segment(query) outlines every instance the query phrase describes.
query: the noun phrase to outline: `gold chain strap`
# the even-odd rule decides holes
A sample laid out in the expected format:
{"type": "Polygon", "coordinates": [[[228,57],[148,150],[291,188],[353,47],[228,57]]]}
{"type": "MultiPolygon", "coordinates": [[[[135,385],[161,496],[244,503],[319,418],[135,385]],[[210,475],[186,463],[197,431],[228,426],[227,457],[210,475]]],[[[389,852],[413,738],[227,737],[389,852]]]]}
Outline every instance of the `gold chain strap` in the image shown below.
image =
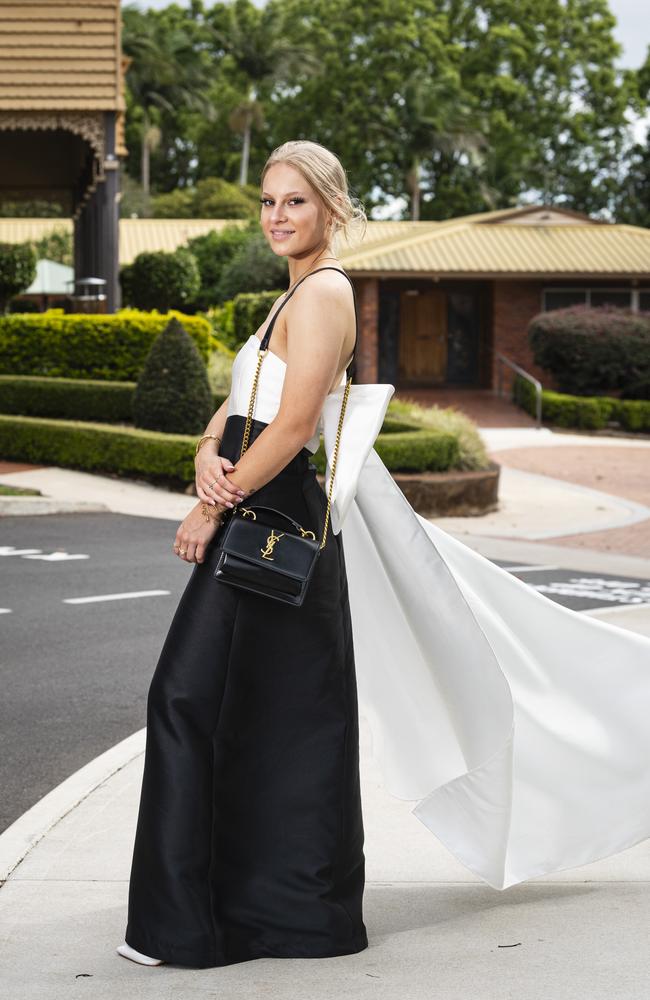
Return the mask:
{"type": "MultiPolygon", "coordinates": [[[[344,415],[352,380],[351,376],[347,381],[343,396],[332,459],[330,480],[323,534],[319,549],[323,548],[326,542],[327,528],[329,523],[333,485],[344,415]]],[[[248,446],[261,364],[268,350],[260,348],[258,352],[257,364],[254,375],[240,454],[241,459],[248,446]]]]}
{"type": "Polygon", "coordinates": [[[326,513],[323,534],[320,549],[324,547],[326,541],[326,537],[330,514],[332,491],[340,440],[344,415],[347,401],[352,381],[351,376],[347,381],[343,396],[332,459],[330,482],[328,493],[326,513]]]}

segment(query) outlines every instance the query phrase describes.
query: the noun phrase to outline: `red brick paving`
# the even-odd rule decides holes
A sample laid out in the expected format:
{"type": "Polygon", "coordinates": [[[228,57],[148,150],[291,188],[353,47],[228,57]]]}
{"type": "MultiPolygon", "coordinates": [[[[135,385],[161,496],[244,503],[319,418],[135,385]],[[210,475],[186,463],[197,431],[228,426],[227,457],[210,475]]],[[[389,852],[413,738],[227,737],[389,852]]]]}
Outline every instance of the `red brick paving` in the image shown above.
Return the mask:
{"type": "Polygon", "coordinates": [[[0,475],[31,470],[36,469],[43,468],[46,466],[6,461],[0,461],[0,475]]]}
{"type": "MultiPolygon", "coordinates": [[[[650,448],[636,447],[618,448],[614,446],[557,446],[553,447],[503,450],[491,456],[502,465],[533,473],[545,475],[609,493],[650,507],[650,448]]],[[[545,539],[546,543],[627,555],[650,559],[650,517],[633,525],[603,531],[545,539]]]]}
{"type": "Polygon", "coordinates": [[[396,389],[395,399],[405,401],[409,398],[425,406],[437,405],[444,408],[452,406],[464,413],[482,427],[535,427],[535,421],[528,414],[505,399],[501,399],[490,390],[435,388],[419,388],[407,389],[396,389]]]}

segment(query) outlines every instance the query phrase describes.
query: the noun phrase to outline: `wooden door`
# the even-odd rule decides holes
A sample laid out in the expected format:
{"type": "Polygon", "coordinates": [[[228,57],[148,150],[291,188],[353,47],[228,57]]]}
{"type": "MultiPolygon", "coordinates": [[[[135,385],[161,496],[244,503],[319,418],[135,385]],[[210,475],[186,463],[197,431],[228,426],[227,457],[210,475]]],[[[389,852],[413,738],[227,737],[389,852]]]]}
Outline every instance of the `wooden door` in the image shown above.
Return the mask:
{"type": "Polygon", "coordinates": [[[399,357],[398,379],[402,382],[433,384],[446,381],[447,355],[447,309],[446,292],[432,288],[420,291],[417,295],[402,292],[400,298],[399,357]]]}

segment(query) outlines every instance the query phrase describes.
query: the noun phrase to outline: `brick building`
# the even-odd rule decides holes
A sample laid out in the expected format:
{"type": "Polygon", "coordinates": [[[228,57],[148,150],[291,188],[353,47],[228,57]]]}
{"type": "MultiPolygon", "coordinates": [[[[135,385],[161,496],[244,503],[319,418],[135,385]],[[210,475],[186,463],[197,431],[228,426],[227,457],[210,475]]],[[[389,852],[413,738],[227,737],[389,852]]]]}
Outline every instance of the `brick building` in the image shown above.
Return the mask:
{"type": "Polygon", "coordinates": [[[495,211],[442,222],[393,223],[401,228],[393,234],[369,231],[362,246],[342,255],[345,267],[355,279],[361,306],[362,322],[360,380],[392,382],[398,389],[452,386],[488,388],[495,387],[497,354],[501,353],[538,376],[525,335],[530,318],[541,311],[579,303],[616,306],[650,311],[650,231],[642,228],[598,222],[586,216],[556,208],[535,206],[511,210],[495,211]]]}

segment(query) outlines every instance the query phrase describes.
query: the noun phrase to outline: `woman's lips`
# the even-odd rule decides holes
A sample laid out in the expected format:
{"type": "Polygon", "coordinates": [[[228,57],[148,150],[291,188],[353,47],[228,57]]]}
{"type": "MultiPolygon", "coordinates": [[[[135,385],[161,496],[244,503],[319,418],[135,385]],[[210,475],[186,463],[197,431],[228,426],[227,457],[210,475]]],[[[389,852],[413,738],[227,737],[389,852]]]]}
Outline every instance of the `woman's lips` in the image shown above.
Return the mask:
{"type": "Polygon", "coordinates": [[[294,231],[289,231],[271,230],[271,234],[274,239],[278,240],[282,240],[287,238],[292,235],[294,231]]]}

